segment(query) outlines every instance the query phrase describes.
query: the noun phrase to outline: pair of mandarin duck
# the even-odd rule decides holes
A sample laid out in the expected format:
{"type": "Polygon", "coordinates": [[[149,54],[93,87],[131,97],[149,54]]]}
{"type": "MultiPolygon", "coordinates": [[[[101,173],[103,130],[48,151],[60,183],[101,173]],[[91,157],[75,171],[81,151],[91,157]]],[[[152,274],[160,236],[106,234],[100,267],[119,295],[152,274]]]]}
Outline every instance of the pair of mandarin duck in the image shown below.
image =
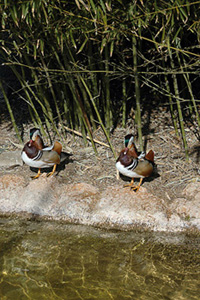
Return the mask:
{"type": "MultiPolygon", "coordinates": [[[[116,162],[116,167],[120,173],[132,179],[130,184],[125,185],[124,187],[129,186],[133,190],[138,191],[141,185],[144,178],[148,177],[152,174],[154,166],[154,153],[151,149],[146,155],[145,152],[138,152],[136,147],[134,143],[134,138],[132,134],[130,134],[125,136],[125,148],[121,151],[119,156],[116,162]],[[140,178],[139,184],[136,187],[134,184],[134,178],[140,178]]],[[[53,167],[53,170],[46,176],[50,176],[55,173],[56,167],[61,162],[62,146],[59,142],[55,141],[51,146],[45,146],[39,129],[35,128],[30,130],[30,141],[26,143],[22,151],[21,157],[25,164],[29,165],[31,167],[38,168],[38,174],[32,178],[35,179],[39,177],[41,173],[41,168],[46,168],[53,167]]]]}

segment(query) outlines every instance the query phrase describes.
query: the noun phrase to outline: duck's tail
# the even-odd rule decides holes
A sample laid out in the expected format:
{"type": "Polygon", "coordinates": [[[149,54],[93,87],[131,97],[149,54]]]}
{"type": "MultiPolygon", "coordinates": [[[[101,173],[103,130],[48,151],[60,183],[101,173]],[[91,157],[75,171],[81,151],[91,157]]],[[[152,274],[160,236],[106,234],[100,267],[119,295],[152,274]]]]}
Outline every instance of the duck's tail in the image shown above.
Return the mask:
{"type": "Polygon", "coordinates": [[[52,150],[55,151],[60,155],[61,155],[62,148],[62,144],[57,141],[55,141],[54,144],[54,146],[52,150]]]}
{"type": "Polygon", "coordinates": [[[151,149],[145,156],[145,160],[146,159],[152,162],[153,164],[154,162],[154,153],[151,149]]]}

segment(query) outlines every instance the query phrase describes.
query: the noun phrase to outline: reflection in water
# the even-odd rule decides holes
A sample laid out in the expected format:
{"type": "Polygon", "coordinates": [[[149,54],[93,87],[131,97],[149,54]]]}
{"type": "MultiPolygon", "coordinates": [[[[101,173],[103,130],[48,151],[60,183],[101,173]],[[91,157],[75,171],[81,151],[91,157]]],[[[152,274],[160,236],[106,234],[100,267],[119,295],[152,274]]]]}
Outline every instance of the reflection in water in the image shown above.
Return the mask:
{"type": "Polygon", "coordinates": [[[159,299],[179,299],[184,300],[199,299],[200,281],[200,253],[199,238],[190,238],[184,235],[174,235],[113,232],[104,231],[84,226],[59,224],[54,222],[45,222],[14,220],[2,218],[0,224],[0,299],[6,300],[31,299],[38,300],[49,299],[62,299],[73,300],[80,299],[101,300],[114,299],[118,300],[129,299],[154,300],[159,299]]]}

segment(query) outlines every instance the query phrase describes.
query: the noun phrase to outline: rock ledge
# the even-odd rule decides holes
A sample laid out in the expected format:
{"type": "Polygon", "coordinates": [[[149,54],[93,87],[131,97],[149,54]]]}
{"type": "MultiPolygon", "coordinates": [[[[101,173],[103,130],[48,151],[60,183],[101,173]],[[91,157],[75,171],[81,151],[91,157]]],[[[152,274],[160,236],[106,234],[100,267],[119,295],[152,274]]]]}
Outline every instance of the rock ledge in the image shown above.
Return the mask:
{"type": "Polygon", "coordinates": [[[189,231],[200,232],[200,183],[190,183],[183,192],[183,197],[178,198],[169,204],[150,193],[143,187],[136,193],[122,187],[118,185],[106,188],[101,193],[97,187],[83,182],[71,184],[61,184],[56,177],[48,178],[44,174],[37,180],[31,181],[27,184],[22,176],[8,174],[0,177],[0,212],[2,215],[17,214],[26,216],[38,216],[44,219],[50,219],[68,222],[88,225],[111,229],[130,230],[137,229],[157,231],[174,232],[189,231]]]}

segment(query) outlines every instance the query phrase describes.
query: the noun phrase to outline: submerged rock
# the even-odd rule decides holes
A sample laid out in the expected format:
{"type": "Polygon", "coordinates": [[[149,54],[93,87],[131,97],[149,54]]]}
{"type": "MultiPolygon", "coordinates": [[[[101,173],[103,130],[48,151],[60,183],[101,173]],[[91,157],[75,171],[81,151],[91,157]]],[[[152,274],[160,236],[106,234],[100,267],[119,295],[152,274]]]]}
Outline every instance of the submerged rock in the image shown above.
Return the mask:
{"type": "Polygon", "coordinates": [[[157,197],[149,192],[143,187],[136,193],[127,188],[123,189],[117,185],[109,187],[102,191],[95,186],[83,182],[71,184],[61,184],[56,177],[47,177],[44,173],[39,179],[31,181],[27,184],[22,176],[14,175],[4,175],[0,177],[0,212],[3,214],[20,214],[38,216],[42,218],[101,227],[101,228],[127,230],[136,229],[159,231],[176,232],[191,229],[200,230],[200,183],[195,183],[192,190],[192,183],[183,191],[183,198],[179,198],[172,201],[170,205],[164,200],[157,197]]]}

